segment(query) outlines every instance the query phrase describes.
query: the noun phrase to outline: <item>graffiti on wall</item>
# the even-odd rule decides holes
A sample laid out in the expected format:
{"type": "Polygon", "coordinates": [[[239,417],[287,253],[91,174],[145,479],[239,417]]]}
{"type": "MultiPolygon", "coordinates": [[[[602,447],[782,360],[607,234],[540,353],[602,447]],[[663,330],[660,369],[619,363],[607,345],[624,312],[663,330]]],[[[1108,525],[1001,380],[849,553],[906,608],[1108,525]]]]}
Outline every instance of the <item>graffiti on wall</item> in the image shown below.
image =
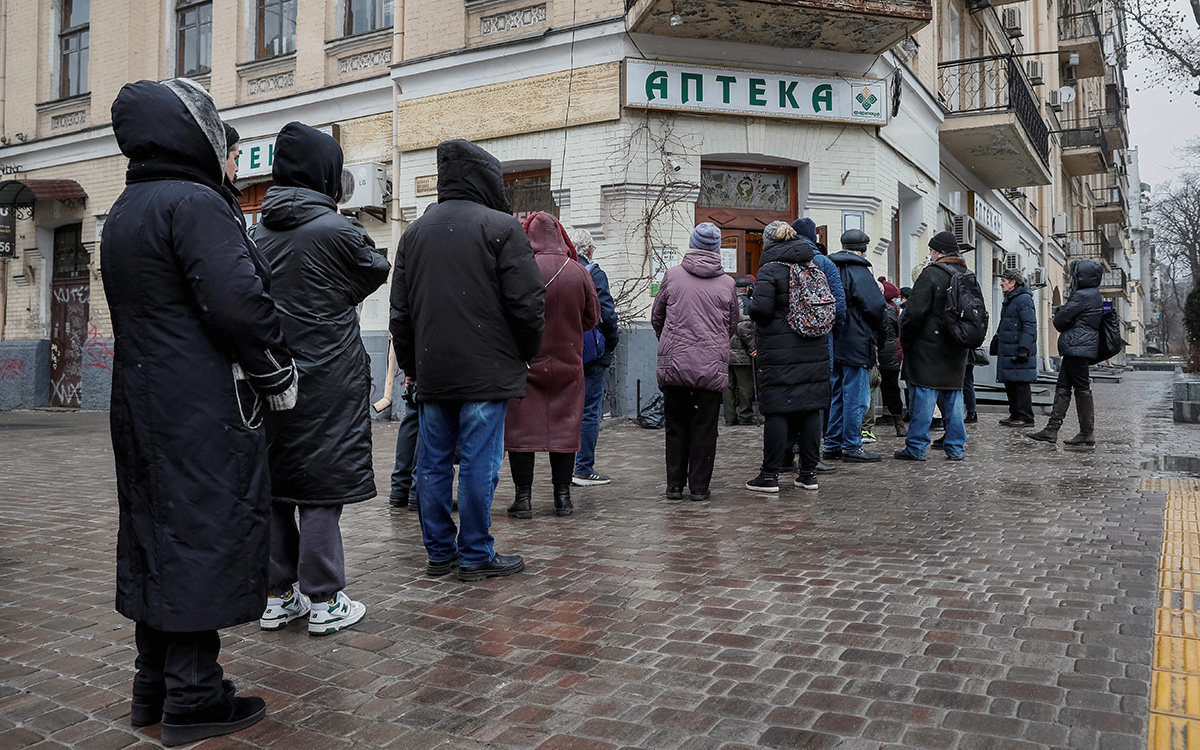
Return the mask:
{"type": "Polygon", "coordinates": [[[26,365],[25,361],[21,359],[8,358],[6,359],[0,359],[0,380],[16,380],[24,377],[26,372],[26,365]]]}
{"type": "Polygon", "coordinates": [[[98,322],[99,314],[89,318],[84,366],[97,368],[111,372],[114,357],[114,353],[107,338],[99,335],[98,322]]]}

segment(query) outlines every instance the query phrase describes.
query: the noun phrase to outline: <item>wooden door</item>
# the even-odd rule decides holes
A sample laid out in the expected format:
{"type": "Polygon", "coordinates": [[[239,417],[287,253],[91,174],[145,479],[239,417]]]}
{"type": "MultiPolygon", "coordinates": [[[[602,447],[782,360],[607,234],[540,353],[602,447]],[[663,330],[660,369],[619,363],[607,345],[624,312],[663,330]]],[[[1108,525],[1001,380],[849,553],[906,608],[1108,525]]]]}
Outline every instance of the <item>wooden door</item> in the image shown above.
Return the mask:
{"type": "Polygon", "coordinates": [[[900,282],[900,216],[899,211],[893,212],[892,223],[892,239],[889,245],[887,260],[887,278],[898,286],[903,286],[900,282]]]}
{"type": "Polygon", "coordinates": [[[82,225],[76,224],[55,230],[54,251],[54,271],[51,288],[51,323],[50,382],[51,405],[55,407],[80,408],[81,402],[83,353],[88,324],[90,293],[86,249],[82,246],[81,233],[82,225]]]}

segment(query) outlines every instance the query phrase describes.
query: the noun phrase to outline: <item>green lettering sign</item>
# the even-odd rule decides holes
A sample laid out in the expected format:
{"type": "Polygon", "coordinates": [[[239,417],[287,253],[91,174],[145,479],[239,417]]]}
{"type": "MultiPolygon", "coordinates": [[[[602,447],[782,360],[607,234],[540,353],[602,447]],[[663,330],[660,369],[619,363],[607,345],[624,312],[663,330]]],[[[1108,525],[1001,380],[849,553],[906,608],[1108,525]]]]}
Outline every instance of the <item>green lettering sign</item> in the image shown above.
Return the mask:
{"type": "Polygon", "coordinates": [[[668,98],[668,76],[666,72],[662,71],[655,71],[647,77],[645,88],[647,97],[650,102],[655,99],[655,92],[658,92],[658,98],[668,98]]]}
{"type": "Polygon", "coordinates": [[[766,89],[766,83],[765,79],[755,78],[749,79],[750,90],[749,95],[749,104],[753,106],[766,106],[767,102],[765,97],[766,89]]]}
{"type": "Polygon", "coordinates": [[[723,104],[730,104],[731,100],[730,95],[730,86],[737,81],[736,77],[732,76],[725,76],[719,75],[715,77],[717,81],[722,84],[723,90],[723,104]]]}
{"type": "Polygon", "coordinates": [[[796,88],[801,82],[793,80],[790,84],[786,81],[779,81],[779,109],[786,109],[789,103],[792,105],[792,109],[800,109],[800,105],[796,103],[796,88]]]}
{"type": "Polygon", "coordinates": [[[689,100],[689,82],[694,83],[695,100],[699,101],[703,101],[703,75],[695,73],[681,73],[682,102],[686,104],[689,100]]]}
{"type": "Polygon", "coordinates": [[[815,88],[812,99],[814,112],[820,112],[823,104],[826,111],[833,111],[833,87],[829,84],[822,84],[815,88]]]}
{"type": "Polygon", "coordinates": [[[260,159],[261,147],[257,146],[250,149],[250,169],[256,169],[260,167],[260,159]]]}
{"type": "Polygon", "coordinates": [[[275,143],[272,141],[268,147],[268,166],[273,166],[274,151],[274,147],[275,143]]]}

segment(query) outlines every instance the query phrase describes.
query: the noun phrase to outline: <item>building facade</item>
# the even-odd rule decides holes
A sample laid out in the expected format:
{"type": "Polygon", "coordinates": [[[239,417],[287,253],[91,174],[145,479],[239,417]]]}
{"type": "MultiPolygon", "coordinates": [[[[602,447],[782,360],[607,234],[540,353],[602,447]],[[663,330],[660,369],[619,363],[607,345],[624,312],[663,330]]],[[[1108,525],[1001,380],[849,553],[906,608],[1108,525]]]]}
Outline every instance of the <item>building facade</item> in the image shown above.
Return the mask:
{"type": "MultiPolygon", "coordinates": [[[[125,166],[109,127],[108,107],[125,81],[187,75],[204,84],[242,137],[238,179],[246,222],[253,224],[269,179],[274,134],[292,119],[325,129],[343,144],[352,196],[343,210],[356,214],[380,246],[394,247],[402,230],[436,199],[436,143],[448,138],[473,139],[501,159],[516,215],[544,209],[592,233],[628,331],[609,388],[613,409],[630,414],[654,392],[654,339],[646,321],[662,271],[682,257],[693,224],[710,220],[722,228],[724,266],[731,275],[757,272],[766,223],[809,215],[830,246],[850,227],[868,232],[875,273],[907,287],[926,260],[928,238],[945,228],[957,233],[998,317],[1002,268],[1021,268],[1035,287],[1042,324],[1038,355],[1047,367],[1056,353],[1049,311],[1067,295],[1069,261],[1093,256],[1106,264],[1104,296],[1126,319],[1132,346],[1139,339],[1142,304],[1128,191],[1139,184],[1125,117],[1122,22],[1107,0],[1040,3],[966,0],[862,0],[856,3],[677,0],[409,0],[327,0],[142,0],[91,4],[86,0],[1,1],[0,223],[9,212],[11,249],[0,263],[0,408],[106,406],[112,347],[96,250],[105,215],[122,188],[125,166]]],[[[387,293],[384,288],[365,303],[360,317],[379,390],[385,380],[387,293]]]]}

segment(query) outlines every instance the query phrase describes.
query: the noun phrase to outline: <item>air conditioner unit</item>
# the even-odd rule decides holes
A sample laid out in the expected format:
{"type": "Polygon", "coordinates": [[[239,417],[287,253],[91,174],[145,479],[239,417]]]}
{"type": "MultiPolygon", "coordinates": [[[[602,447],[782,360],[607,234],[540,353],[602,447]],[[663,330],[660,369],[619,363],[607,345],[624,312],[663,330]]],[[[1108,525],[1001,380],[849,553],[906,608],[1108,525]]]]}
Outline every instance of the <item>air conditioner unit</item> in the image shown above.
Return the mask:
{"type": "Polygon", "coordinates": [[[1057,238],[1066,238],[1068,231],[1068,219],[1067,214],[1063,213],[1052,217],[1052,235],[1057,238]]]}
{"type": "Polygon", "coordinates": [[[976,235],[976,224],[975,219],[969,216],[961,215],[953,215],[953,233],[961,249],[975,249],[977,244],[976,235]]]}
{"type": "Polygon", "coordinates": [[[343,194],[340,209],[352,209],[366,207],[384,207],[388,191],[385,165],[375,162],[346,165],[343,170],[342,179],[343,194]]]}
{"type": "Polygon", "coordinates": [[[1038,60],[1028,60],[1026,63],[1028,77],[1032,85],[1042,85],[1044,82],[1044,65],[1042,61],[1038,60]]]}
{"type": "Polygon", "coordinates": [[[1019,271],[1021,270],[1020,255],[1012,252],[1005,252],[1003,259],[1003,269],[1019,271]]]}
{"type": "Polygon", "coordinates": [[[1020,7],[1006,7],[1002,9],[1001,24],[1006,35],[1010,38],[1017,38],[1023,35],[1021,20],[1020,7]]]}
{"type": "Polygon", "coordinates": [[[1027,280],[1028,285],[1032,288],[1042,288],[1049,285],[1049,274],[1046,268],[1038,266],[1034,269],[1027,280]]]}
{"type": "Polygon", "coordinates": [[[1061,112],[1063,105],[1061,92],[1059,89],[1055,89],[1048,92],[1048,107],[1055,112],[1061,112]]]}

